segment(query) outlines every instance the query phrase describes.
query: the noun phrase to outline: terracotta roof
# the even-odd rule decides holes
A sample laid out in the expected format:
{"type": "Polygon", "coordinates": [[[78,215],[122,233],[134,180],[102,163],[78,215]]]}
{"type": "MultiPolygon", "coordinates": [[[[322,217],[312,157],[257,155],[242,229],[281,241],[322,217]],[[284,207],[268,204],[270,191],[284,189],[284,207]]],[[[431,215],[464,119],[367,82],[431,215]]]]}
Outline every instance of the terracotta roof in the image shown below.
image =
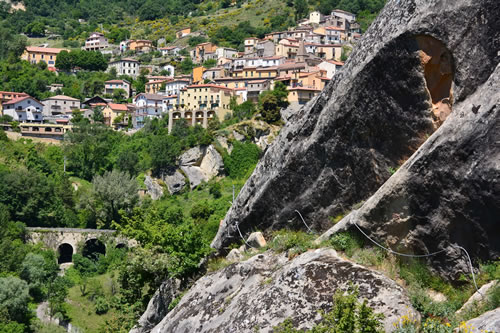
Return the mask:
{"type": "Polygon", "coordinates": [[[25,49],[29,52],[35,52],[46,53],[50,53],[57,54],[62,51],[70,51],[66,49],[53,48],[35,47],[29,46],[25,49]]]}
{"type": "Polygon", "coordinates": [[[284,63],[278,66],[278,69],[286,69],[301,68],[305,68],[305,63],[301,63],[289,62],[288,63],[284,63]]]}
{"type": "Polygon", "coordinates": [[[79,101],[79,99],[78,99],[63,95],[56,95],[58,96],[53,96],[46,99],[47,100],[55,99],[62,100],[75,101],[79,101]]]}
{"type": "Polygon", "coordinates": [[[129,82],[125,80],[107,80],[109,81],[105,81],[105,83],[119,83],[123,84],[125,82],[129,84],[129,82]]]}
{"type": "Polygon", "coordinates": [[[22,101],[27,99],[31,99],[42,105],[45,105],[36,99],[28,95],[20,97],[19,97],[18,97],[11,100],[7,102],[3,103],[3,105],[6,105],[15,104],[22,101]]]}
{"type": "Polygon", "coordinates": [[[343,66],[344,64],[344,62],[332,60],[327,60],[325,61],[336,65],[338,65],[343,66]]]}
{"type": "Polygon", "coordinates": [[[17,92],[1,91],[0,90],[0,95],[10,94],[20,96],[18,97],[24,96],[28,96],[28,94],[24,93],[17,92]]]}
{"type": "Polygon", "coordinates": [[[345,31],[345,29],[339,27],[329,26],[330,27],[325,27],[326,30],[332,30],[341,31],[345,31]]]}
{"type": "Polygon", "coordinates": [[[127,105],[122,104],[110,103],[108,105],[112,110],[121,111],[126,111],[128,110],[127,105]]]}

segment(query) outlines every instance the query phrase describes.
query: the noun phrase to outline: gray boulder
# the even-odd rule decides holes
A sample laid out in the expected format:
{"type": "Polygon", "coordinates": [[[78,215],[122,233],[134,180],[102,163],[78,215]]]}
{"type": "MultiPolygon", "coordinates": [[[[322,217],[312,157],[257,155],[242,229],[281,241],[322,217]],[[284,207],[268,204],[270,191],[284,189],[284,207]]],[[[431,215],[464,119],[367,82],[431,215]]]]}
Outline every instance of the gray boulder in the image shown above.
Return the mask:
{"type": "Polygon", "coordinates": [[[146,176],[144,182],[145,187],[146,185],[147,192],[151,197],[153,200],[157,200],[161,198],[163,195],[163,191],[162,187],[158,184],[156,180],[149,176],[146,176]]]}
{"type": "Polygon", "coordinates": [[[179,165],[182,166],[199,166],[203,157],[204,157],[205,152],[205,148],[204,148],[200,146],[196,146],[188,150],[182,154],[179,158],[179,165]]]}
{"type": "Polygon", "coordinates": [[[181,170],[185,173],[189,181],[190,187],[192,189],[193,189],[199,185],[200,185],[202,181],[205,181],[205,177],[200,167],[194,166],[181,166],[181,170]]]}
{"type": "Polygon", "coordinates": [[[498,45],[500,38],[500,7],[497,0],[408,0],[389,2],[364,36],[341,71],[337,73],[320,95],[291,116],[277,138],[268,149],[226,216],[211,246],[223,253],[239,236],[235,223],[245,235],[256,229],[265,230],[287,227],[304,229],[298,210],[316,231],[324,231],[331,226],[329,217],[350,211],[351,207],[371,197],[355,217],[358,224],[375,239],[410,253],[428,253],[443,249],[447,252],[432,258],[431,263],[441,273],[451,279],[469,270],[465,256],[452,244],[462,245],[475,258],[489,260],[500,256],[500,245],[498,241],[500,208],[499,103],[498,45]]]}
{"type": "Polygon", "coordinates": [[[332,305],[332,297],[336,290],[346,290],[351,282],[358,286],[361,298],[366,298],[369,304],[376,312],[385,314],[384,326],[387,333],[394,329],[393,323],[403,314],[412,313],[418,318],[402,288],[394,282],[381,274],[340,258],[333,250],[323,249],[304,253],[292,260],[288,260],[287,255],[268,252],[257,255],[244,262],[233,264],[218,272],[204,276],[185,294],[179,303],[151,332],[155,333],[166,332],[190,333],[201,332],[253,332],[257,329],[261,333],[271,332],[272,327],[291,317],[296,325],[303,329],[310,328],[320,320],[318,309],[328,310],[332,305]]]}
{"type": "Polygon", "coordinates": [[[181,192],[184,187],[186,183],[186,181],[184,175],[177,170],[173,172],[168,174],[163,174],[162,179],[167,186],[168,189],[170,194],[175,194],[181,192]]]}
{"type": "Polygon", "coordinates": [[[492,333],[496,332],[500,332],[500,307],[494,310],[489,311],[478,317],[470,320],[466,322],[466,327],[473,327],[473,329],[469,332],[474,333],[490,332],[492,333]]]}
{"type": "Polygon", "coordinates": [[[221,174],[224,170],[224,165],[222,156],[218,152],[213,145],[209,145],[206,149],[204,155],[200,164],[200,169],[204,176],[205,182],[221,174]]]}
{"type": "Polygon", "coordinates": [[[169,279],[165,281],[155,293],[149,302],[146,310],[140,318],[137,325],[129,333],[149,333],[153,327],[159,323],[168,312],[168,307],[178,294],[179,286],[179,280],[169,279]]]}

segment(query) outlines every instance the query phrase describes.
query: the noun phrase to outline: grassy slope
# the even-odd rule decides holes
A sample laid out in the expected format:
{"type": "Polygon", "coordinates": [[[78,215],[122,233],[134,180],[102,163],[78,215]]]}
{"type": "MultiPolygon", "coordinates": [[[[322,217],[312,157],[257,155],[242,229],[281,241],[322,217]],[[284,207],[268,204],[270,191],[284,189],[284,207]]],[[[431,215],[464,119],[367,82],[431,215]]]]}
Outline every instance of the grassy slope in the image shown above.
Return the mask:
{"type": "MultiPolygon", "coordinates": [[[[156,39],[171,35],[181,28],[186,27],[192,27],[193,31],[211,32],[221,26],[232,26],[244,21],[250,21],[253,26],[258,27],[264,26],[268,20],[275,15],[283,14],[286,8],[285,0],[249,0],[248,4],[244,5],[240,8],[232,7],[225,9],[221,9],[214,11],[208,11],[207,15],[182,19],[175,25],[171,25],[169,19],[161,19],[153,21],[136,22],[131,28],[132,37],[144,37],[156,39]]],[[[186,45],[187,37],[185,41],[175,45],[186,45]]]]}
{"type": "MultiPolygon", "coordinates": [[[[114,310],[111,309],[108,313],[101,315],[97,315],[95,312],[95,306],[86,296],[82,296],[78,285],[69,289],[68,302],[66,303],[68,316],[71,320],[72,325],[82,329],[86,332],[97,332],[100,326],[104,324],[106,320],[110,320],[113,316],[114,310]]],[[[112,278],[110,273],[106,273],[106,274],[95,277],[99,282],[103,288],[106,299],[110,300],[112,296],[111,289],[111,284],[112,278]]]]}

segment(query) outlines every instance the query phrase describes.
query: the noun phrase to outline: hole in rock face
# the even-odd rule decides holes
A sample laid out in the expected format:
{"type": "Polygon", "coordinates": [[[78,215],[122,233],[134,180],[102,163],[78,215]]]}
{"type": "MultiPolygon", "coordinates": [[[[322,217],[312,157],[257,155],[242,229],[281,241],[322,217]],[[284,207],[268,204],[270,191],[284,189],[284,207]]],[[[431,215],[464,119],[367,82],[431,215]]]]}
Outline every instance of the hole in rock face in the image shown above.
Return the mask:
{"type": "Polygon", "coordinates": [[[431,98],[433,115],[436,121],[437,126],[441,125],[452,111],[453,98],[452,93],[452,83],[454,78],[453,63],[452,55],[442,42],[430,36],[417,36],[416,40],[418,44],[421,62],[423,67],[427,88],[431,98]]]}
{"type": "Polygon", "coordinates": [[[72,262],[73,248],[70,244],[64,243],[58,247],[58,253],[59,255],[58,260],[58,264],[68,263],[72,262]]]}
{"type": "Polygon", "coordinates": [[[91,239],[86,241],[82,253],[83,256],[88,258],[92,260],[96,260],[98,259],[100,254],[105,255],[106,251],[106,247],[105,246],[102,242],[97,239],[91,239]]]}

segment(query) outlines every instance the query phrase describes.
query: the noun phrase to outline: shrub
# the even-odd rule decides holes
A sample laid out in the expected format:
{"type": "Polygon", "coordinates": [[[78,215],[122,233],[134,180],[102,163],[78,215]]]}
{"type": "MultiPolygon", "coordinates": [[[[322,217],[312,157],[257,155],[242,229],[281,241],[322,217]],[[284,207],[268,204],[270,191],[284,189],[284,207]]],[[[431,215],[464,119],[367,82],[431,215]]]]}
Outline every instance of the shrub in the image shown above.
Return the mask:
{"type": "Polygon", "coordinates": [[[101,296],[100,296],[96,298],[95,305],[95,310],[96,314],[100,314],[99,315],[107,313],[109,309],[109,305],[105,297],[101,296]]]}
{"type": "Polygon", "coordinates": [[[231,178],[236,179],[240,179],[246,176],[256,165],[259,159],[260,155],[260,150],[257,145],[248,142],[242,143],[238,141],[234,141],[233,150],[230,155],[224,155],[224,166],[227,172],[231,178]]]}
{"type": "Polygon", "coordinates": [[[330,241],[332,246],[337,250],[344,251],[347,256],[352,256],[354,250],[361,248],[364,244],[364,239],[357,234],[346,232],[342,232],[334,235],[333,236],[330,241]]]}
{"type": "MultiPolygon", "coordinates": [[[[381,320],[385,317],[381,314],[375,314],[371,308],[367,304],[365,299],[362,303],[358,301],[359,292],[357,287],[350,286],[347,291],[347,295],[344,295],[344,291],[338,289],[333,298],[333,307],[331,311],[327,312],[321,312],[322,316],[321,322],[313,327],[309,332],[316,333],[343,333],[347,332],[356,333],[376,333],[383,332],[381,320]]],[[[297,330],[293,327],[293,323],[291,319],[287,319],[278,326],[273,327],[273,332],[278,333],[293,333],[304,332],[301,330],[297,330]]]]}
{"type": "Polygon", "coordinates": [[[270,244],[270,246],[274,251],[279,252],[283,252],[293,248],[293,253],[301,253],[307,251],[307,249],[315,247],[313,243],[315,236],[301,231],[281,230],[273,233],[273,239],[270,244]]]}

